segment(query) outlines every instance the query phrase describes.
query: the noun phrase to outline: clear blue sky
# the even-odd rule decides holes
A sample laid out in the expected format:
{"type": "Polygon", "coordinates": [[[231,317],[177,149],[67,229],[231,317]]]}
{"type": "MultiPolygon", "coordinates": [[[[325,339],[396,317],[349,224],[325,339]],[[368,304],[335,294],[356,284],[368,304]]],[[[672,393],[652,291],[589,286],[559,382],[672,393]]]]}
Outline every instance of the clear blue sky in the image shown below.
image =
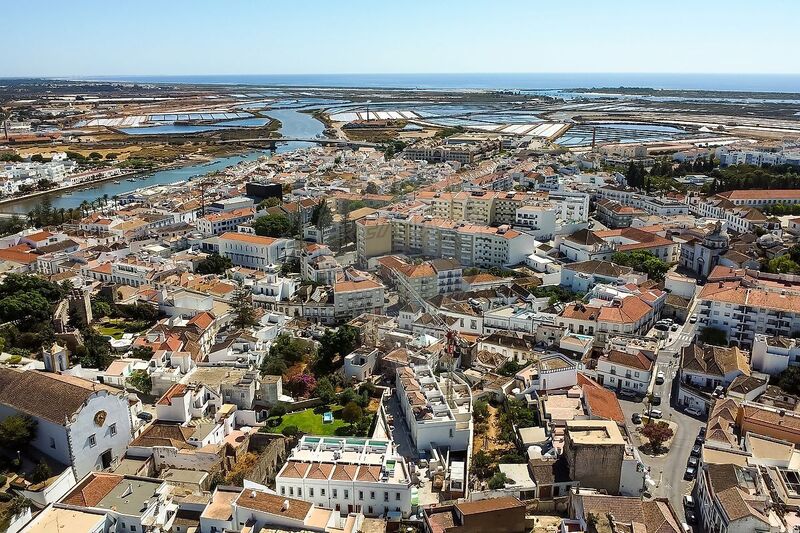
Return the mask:
{"type": "Polygon", "coordinates": [[[0,76],[45,76],[342,73],[599,72],[780,73],[800,73],[799,1],[793,0],[660,0],[529,0],[525,1],[437,0],[354,1],[262,0],[89,0],[59,1],[24,0],[4,3],[0,76]]]}

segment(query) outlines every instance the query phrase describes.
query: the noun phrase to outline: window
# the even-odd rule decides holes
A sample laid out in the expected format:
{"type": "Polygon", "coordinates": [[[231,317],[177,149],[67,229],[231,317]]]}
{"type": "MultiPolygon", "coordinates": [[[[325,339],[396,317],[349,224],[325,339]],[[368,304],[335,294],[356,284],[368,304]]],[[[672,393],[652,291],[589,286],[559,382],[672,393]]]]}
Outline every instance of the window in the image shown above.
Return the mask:
{"type": "Polygon", "coordinates": [[[289,489],[289,494],[293,496],[294,494],[294,489],[295,488],[291,487],[289,489]]]}
{"type": "Polygon", "coordinates": [[[389,494],[388,492],[384,492],[384,501],[387,502],[389,501],[389,494]]]}
{"type": "Polygon", "coordinates": [[[333,498],[337,498],[338,496],[338,491],[337,489],[333,489],[332,492],[332,496],[333,498]]]}
{"type": "Polygon", "coordinates": [[[135,532],[136,531],[136,527],[135,525],[131,525],[130,528],[130,530],[135,532]]]}
{"type": "Polygon", "coordinates": [[[359,500],[363,500],[364,498],[363,491],[359,491],[359,500]]]}
{"type": "Polygon", "coordinates": [[[344,492],[344,498],[347,499],[349,498],[349,490],[345,489],[344,492]]]}
{"type": "Polygon", "coordinates": [[[90,447],[94,447],[96,444],[96,438],[95,434],[93,434],[89,436],[89,443],[90,447]]]}
{"type": "Polygon", "coordinates": [[[55,439],[52,436],[51,438],[50,436],[49,441],[50,448],[55,449],[56,447],[55,439]]]}
{"type": "Polygon", "coordinates": [[[326,491],[323,487],[321,490],[321,496],[325,497],[324,496],[326,495],[326,491]]]}
{"type": "Polygon", "coordinates": [[[281,495],[285,495],[285,487],[281,487],[281,495]]]}
{"type": "Polygon", "coordinates": [[[114,436],[117,434],[117,430],[116,425],[115,423],[109,426],[110,435],[113,436],[114,436]]]}
{"type": "Polygon", "coordinates": [[[298,489],[298,497],[301,497],[302,495],[302,489],[300,486],[298,489]]]}
{"type": "Polygon", "coordinates": [[[375,493],[376,492],[372,491],[370,493],[370,498],[374,500],[375,498],[375,493]]]}
{"type": "Polygon", "coordinates": [[[309,495],[310,497],[314,497],[314,490],[313,488],[309,488],[309,495]]]}
{"type": "Polygon", "coordinates": [[[401,495],[398,491],[397,493],[396,491],[395,496],[396,501],[399,501],[401,499],[401,495]]]}

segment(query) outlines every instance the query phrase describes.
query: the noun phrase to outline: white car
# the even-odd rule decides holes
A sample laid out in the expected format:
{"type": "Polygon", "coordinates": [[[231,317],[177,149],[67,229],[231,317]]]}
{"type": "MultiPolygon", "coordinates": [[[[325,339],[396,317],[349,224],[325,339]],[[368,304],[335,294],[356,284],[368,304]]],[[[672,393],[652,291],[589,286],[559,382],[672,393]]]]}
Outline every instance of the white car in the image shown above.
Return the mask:
{"type": "Polygon", "coordinates": [[[690,416],[697,417],[701,417],[702,413],[699,409],[692,407],[691,407],[684,410],[684,413],[690,416]]]}
{"type": "Polygon", "coordinates": [[[693,324],[697,322],[698,318],[697,314],[692,314],[689,319],[689,322],[693,324]]]}
{"type": "Polygon", "coordinates": [[[656,384],[660,384],[664,383],[665,379],[665,375],[663,371],[659,371],[656,376],[656,384]]]}
{"type": "Polygon", "coordinates": [[[662,411],[658,409],[651,409],[653,410],[649,411],[649,415],[651,419],[660,419],[664,416],[663,415],[662,411]]]}

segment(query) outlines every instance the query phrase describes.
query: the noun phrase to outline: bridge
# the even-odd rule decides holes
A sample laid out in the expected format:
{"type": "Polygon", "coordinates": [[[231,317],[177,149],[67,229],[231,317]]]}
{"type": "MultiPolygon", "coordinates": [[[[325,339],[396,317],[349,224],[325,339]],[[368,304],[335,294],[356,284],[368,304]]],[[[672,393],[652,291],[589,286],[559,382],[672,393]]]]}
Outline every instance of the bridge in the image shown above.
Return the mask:
{"type": "Polygon", "coordinates": [[[298,142],[314,143],[324,146],[337,146],[351,148],[379,148],[379,144],[363,141],[356,141],[345,139],[323,138],[280,137],[282,138],[258,138],[228,139],[215,141],[219,144],[238,143],[266,145],[271,149],[275,149],[277,143],[298,142]]]}

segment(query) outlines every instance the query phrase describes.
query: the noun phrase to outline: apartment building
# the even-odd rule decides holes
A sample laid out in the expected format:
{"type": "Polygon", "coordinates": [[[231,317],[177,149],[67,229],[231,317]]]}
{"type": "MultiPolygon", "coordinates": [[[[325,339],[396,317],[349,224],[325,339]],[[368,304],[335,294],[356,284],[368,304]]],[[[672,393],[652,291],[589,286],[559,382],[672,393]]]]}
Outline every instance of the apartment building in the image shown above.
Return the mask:
{"type": "Polygon", "coordinates": [[[560,286],[567,288],[571,291],[585,293],[598,283],[603,283],[617,285],[624,285],[628,283],[638,284],[645,281],[646,276],[634,273],[632,267],[621,266],[609,261],[591,260],[562,265],[560,286]]]}
{"type": "Polygon", "coordinates": [[[301,274],[304,279],[325,285],[333,285],[337,277],[342,274],[343,268],[335,259],[333,254],[329,247],[323,244],[309,243],[302,248],[300,256],[301,266],[301,274]]]}
{"type": "Polygon", "coordinates": [[[716,155],[720,162],[720,166],[724,167],[743,164],[755,166],[773,165],[785,165],[800,166],[800,152],[797,150],[785,150],[776,147],[742,146],[724,146],[717,149],[716,155]]]}
{"type": "Polygon", "coordinates": [[[573,223],[587,222],[589,217],[590,195],[586,193],[569,191],[550,191],[548,198],[549,202],[555,205],[557,218],[568,224],[573,223]]]}
{"type": "Polygon", "coordinates": [[[596,215],[599,221],[610,228],[625,228],[631,226],[635,218],[646,216],[647,212],[642,209],[622,204],[616,201],[604,198],[597,201],[596,206],[596,215]]]}
{"type": "Polygon", "coordinates": [[[282,497],[295,497],[325,508],[345,514],[360,512],[369,517],[386,516],[409,517],[411,513],[412,484],[410,472],[403,458],[397,453],[391,440],[329,437],[318,437],[306,435],[302,437],[277,475],[275,481],[277,493],[282,497]]]}
{"type": "Polygon", "coordinates": [[[218,237],[219,249],[219,254],[230,259],[234,265],[263,270],[270,265],[281,263],[286,259],[293,247],[293,241],[288,239],[265,237],[245,233],[227,232],[218,237]]]}
{"type": "Polygon", "coordinates": [[[633,228],[626,228],[611,230],[595,231],[594,235],[609,244],[618,252],[647,251],[669,264],[677,263],[680,258],[680,244],[661,235],[665,231],[659,226],[655,227],[633,228]]]}
{"type": "Polygon", "coordinates": [[[377,258],[378,270],[383,278],[395,286],[401,300],[416,302],[418,297],[425,299],[431,298],[439,293],[439,279],[435,270],[430,262],[424,262],[417,264],[411,264],[394,255],[377,258]]]}
{"type": "Polygon", "coordinates": [[[800,291],[796,287],[782,288],[779,284],[771,285],[767,279],[739,279],[730,281],[714,281],[706,284],[697,297],[698,322],[701,328],[714,328],[724,331],[729,341],[735,342],[742,347],[751,347],[757,334],[788,337],[800,332],[800,291]]]}
{"type": "Polygon", "coordinates": [[[524,230],[539,240],[548,241],[552,239],[557,229],[556,216],[556,209],[554,205],[548,202],[539,202],[521,207],[516,210],[515,226],[524,230]]]}
{"type": "Polygon", "coordinates": [[[255,209],[251,207],[231,210],[209,214],[196,220],[197,229],[206,235],[219,235],[228,232],[235,232],[240,224],[244,224],[253,220],[255,213],[255,209]]]}
{"type": "MultiPolygon", "coordinates": [[[[726,228],[741,234],[753,232],[756,227],[768,229],[774,228],[777,224],[769,223],[766,216],[756,208],[749,205],[744,205],[745,199],[735,198],[738,204],[726,197],[719,195],[715,195],[699,202],[691,208],[697,216],[721,220],[726,223],[726,228]]],[[[771,203],[785,203],[781,201],[771,203]]]]}
{"type": "Polygon", "coordinates": [[[334,315],[337,320],[341,320],[353,318],[363,313],[369,313],[382,314],[384,306],[385,286],[369,275],[349,267],[333,284],[333,297],[334,315]]]}
{"type": "Polygon", "coordinates": [[[471,401],[472,396],[469,386],[453,375],[454,381],[443,374],[437,378],[426,364],[417,366],[397,368],[396,377],[396,393],[407,423],[413,443],[421,451],[435,448],[456,451],[467,450],[472,440],[473,428],[472,424],[471,401]]]}
{"type": "Polygon", "coordinates": [[[464,165],[476,162],[496,154],[501,148],[501,141],[488,140],[477,143],[466,143],[438,144],[432,141],[424,141],[418,142],[404,149],[403,158],[417,161],[422,160],[434,163],[453,161],[464,165]]]}
{"type": "Polygon", "coordinates": [[[463,270],[460,264],[456,261],[449,259],[434,259],[429,262],[436,273],[437,279],[437,294],[446,294],[461,291],[463,282],[463,270]]]}
{"type": "Polygon", "coordinates": [[[684,215],[689,213],[689,205],[669,198],[652,196],[638,193],[633,189],[625,189],[613,187],[603,187],[597,190],[598,197],[616,202],[619,204],[643,211],[646,213],[663,217],[670,217],[678,215],[684,215]]]}
{"type": "MultiPolygon", "coordinates": [[[[390,220],[391,233],[390,250],[384,251],[381,255],[398,252],[435,258],[455,259],[464,267],[472,266],[485,267],[514,265],[523,262],[535,245],[535,238],[529,234],[506,226],[494,227],[475,224],[461,223],[448,219],[440,219],[429,216],[412,216],[403,218],[395,218],[390,220]]],[[[375,230],[375,226],[367,225],[364,231],[357,231],[358,241],[359,260],[365,263],[369,256],[361,256],[368,250],[385,250],[386,236],[382,231],[366,231],[366,229],[375,230]],[[382,244],[370,242],[374,239],[382,244]]]]}

